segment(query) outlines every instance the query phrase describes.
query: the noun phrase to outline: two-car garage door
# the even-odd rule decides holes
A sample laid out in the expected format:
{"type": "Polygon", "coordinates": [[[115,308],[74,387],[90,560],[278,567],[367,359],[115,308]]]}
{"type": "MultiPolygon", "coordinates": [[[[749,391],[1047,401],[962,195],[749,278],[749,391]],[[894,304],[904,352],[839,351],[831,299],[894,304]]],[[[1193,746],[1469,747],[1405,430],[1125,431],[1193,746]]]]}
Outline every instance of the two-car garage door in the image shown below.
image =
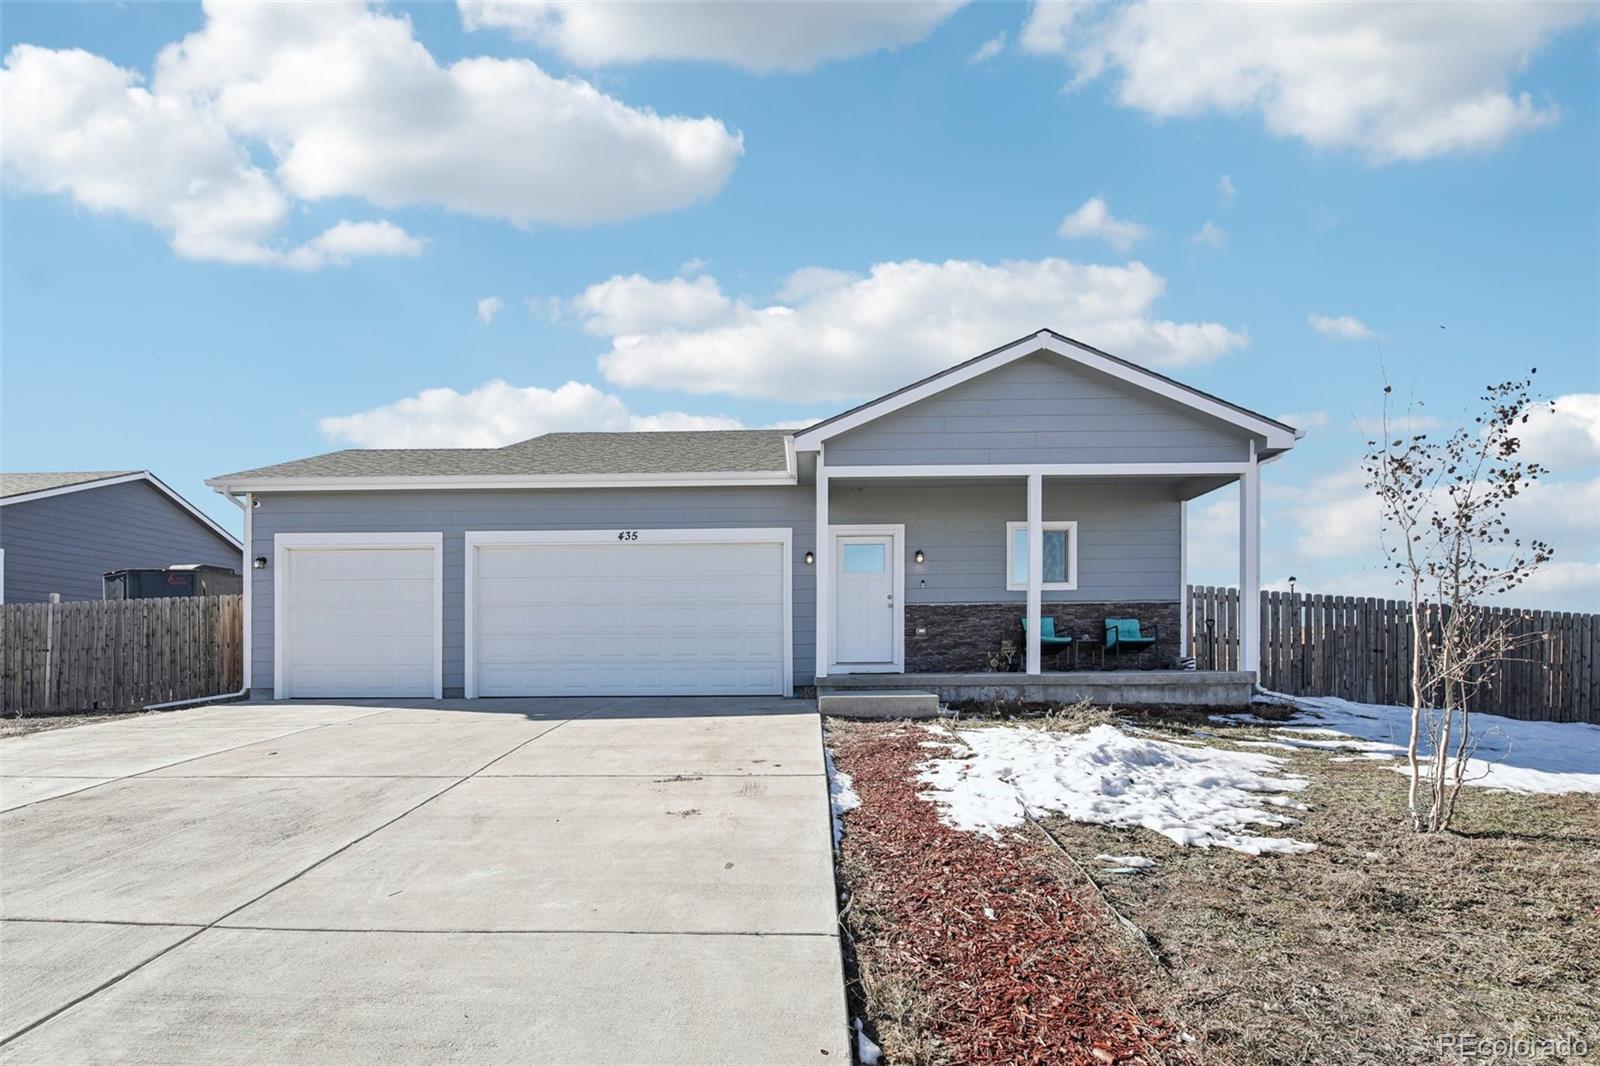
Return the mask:
{"type": "Polygon", "coordinates": [[[456,643],[445,615],[443,543],[439,534],[279,535],[276,583],[277,690],[280,696],[438,696],[444,688],[446,646],[458,651],[467,696],[785,694],[791,681],[789,530],[628,530],[597,532],[467,532],[464,545],[463,604],[456,643]]]}
{"type": "Polygon", "coordinates": [[[780,537],[753,531],[699,531],[625,530],[581,535],[552,533],[468,534],[467,695],[489,696],[542,695],[785,694],[789,644],[787,531],[780,537]]]}

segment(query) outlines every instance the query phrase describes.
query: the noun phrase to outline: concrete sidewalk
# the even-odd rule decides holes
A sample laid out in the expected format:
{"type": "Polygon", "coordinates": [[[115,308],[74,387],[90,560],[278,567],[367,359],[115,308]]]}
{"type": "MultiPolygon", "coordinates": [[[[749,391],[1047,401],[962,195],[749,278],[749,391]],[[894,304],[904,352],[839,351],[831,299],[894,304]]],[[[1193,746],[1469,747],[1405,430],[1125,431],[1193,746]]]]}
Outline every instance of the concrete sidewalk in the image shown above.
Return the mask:
{"type": "Polygon", "coordinates": [[[800,701],[740,699],[622,699],[229,705],[60,730],[0,742],[0,967],[0,1060],[8,1062],[208,1062],[848,1063],[850,1059],[836,920],[828,805],[817,714],[800,701]]]}

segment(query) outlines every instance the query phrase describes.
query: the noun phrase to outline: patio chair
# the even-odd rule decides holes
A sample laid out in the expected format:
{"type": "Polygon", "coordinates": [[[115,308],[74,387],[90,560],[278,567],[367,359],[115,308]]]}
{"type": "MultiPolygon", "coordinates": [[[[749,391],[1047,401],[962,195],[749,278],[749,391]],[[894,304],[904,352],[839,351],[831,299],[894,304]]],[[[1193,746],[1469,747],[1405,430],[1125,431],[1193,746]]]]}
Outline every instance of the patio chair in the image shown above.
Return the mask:
{"type": "MultiPolygon", "coordinates": [[[[1074,641],[1071,636],[1057,636],[1055,629],[1055,618],[1042,616],[1040,632],[1041,658],[1046,654],[1053,654],[1059,667],[1059,655],[1070,648],[1074,650],[1074,663],[1076,659],[1074,641]]],[[[1027,633],[1027,619],[1025,615],[1020,619],[1025,638],[1027,633]]]]}
{"type": "Polygon", "coordinates": [[[1105,650],[1112,654],[1114,663],[1120,662],[1120,653],[1125,649],[1135,654],[1156,648],[1159,630],[1158,624],[1153,624],[1149,635],[1143,634],[1139,619],[1133,618],[1106,618],[1104,623],[1105,627],[1105,650]]]}

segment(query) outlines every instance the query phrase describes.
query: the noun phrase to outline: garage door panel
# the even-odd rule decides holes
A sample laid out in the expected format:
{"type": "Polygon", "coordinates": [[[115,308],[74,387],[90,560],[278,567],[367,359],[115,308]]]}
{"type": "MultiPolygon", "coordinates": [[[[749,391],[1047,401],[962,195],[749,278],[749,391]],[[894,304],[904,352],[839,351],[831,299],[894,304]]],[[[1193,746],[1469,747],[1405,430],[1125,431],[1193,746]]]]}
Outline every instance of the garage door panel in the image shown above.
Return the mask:
{"type": "Polygon", "coordinates": [[[661,694],[771,694],[785,691],[785,547],[776,541],[755,543],[510,544],[476,547],[473,651],[477,690],[482,695],[661,694]]]}

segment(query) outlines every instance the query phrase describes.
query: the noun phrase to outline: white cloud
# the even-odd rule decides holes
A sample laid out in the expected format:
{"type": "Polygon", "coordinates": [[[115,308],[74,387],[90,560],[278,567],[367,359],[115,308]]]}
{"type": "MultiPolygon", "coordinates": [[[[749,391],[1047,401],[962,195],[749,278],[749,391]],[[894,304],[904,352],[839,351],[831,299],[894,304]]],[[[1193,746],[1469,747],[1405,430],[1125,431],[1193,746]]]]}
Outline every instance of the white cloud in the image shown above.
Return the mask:
{"type": "MultiPolygon", "coordinates": [[[[1547,405],[1535,408],[1517,432],[1522,444],[1521,456],[1554,469],[1569,468],[1593,472],[1600,469],[1600,393],[1581,393],[1557,396],[1553,412],[1547,405]]],[[[1600,506],[1595,510],[1596,538],[1600,542],[1600,506]]]]}
{"type": "Polygon", "coordinates": [[[1531,2],[1348,4],[1343,2],[1198,4],[1139,2],[1122,5],[1036,3],[1018,42],[1027,50],[1063,56],[1074,72],[1074,86],[1110,76],[1119,103],[1161,117],[1259,113],[1269,131],[1321,148],[1354,149],[1375,162],[1415,160],[1451,153],[1492,149],[1516,133],[1554,121],[1557,107],[1509,87],[1530,56],[1561,31],[1593,17],[1593,5],[1561,2],[1531,2]]]}
{"type": "Polygon", "coordinates": [[[1299,429],[1311,429],[1325,427],[1329,421],[1329,417],[1326,411],[1317,410],[1302,412],[1292,412],[1274,416],[1275,420],[1299,429]]]}
{"type": "Polygon", "coordinates": [[[442,67],[413,34],[409,20],[355,4],[338,4],[208,4],[203,28],[160,52],[148,88],[141,75],[88,52],[19,45],[8,54],[0,80],[4,127],[3,162],[6,181],[20,190],[66,195],[81,206],[146,222],[167,233],[175,252],[187,258],[310,267],[376,254],[416,255],[417,241],[389,222],[341,222],[296,250],[281,238],[295,201],[353,197],[387,208],[428,205],[515,222],[579,225],[672,210],[709,197],[721,188],[742,151],[742,139],[715,119],[670,117],[626,105],[578,79],[555,79],[526,59],[467,58],[442,67]]]}
{"type": "Polygon", "coordinates": [[[1148,236],[1148,229],[1141,224],[1112,216],[1105,200],[1100,197],[1093,197],[1063,219],[1058,228],[1058,235],[1065,238],[1100,238],[1119,252],[1125,252],[1148,236]]]}
{"type": "Polygon", "coordinates": [[[599,358],[605,378],[617,385],[807,401],[838,401],[881,393],[1047,325],[1123,356],[1169,367],[1207,362],[1249,342],[1245,334],[1216,323],[1179,323],[1151,317],[1166,282],[1140,262],[1110,267],[1049,259],[992,264],[970,261],[879,263],[865,277],[816,267],[794,272],[776,303],[761,305],[725,296],[709,277],[660,281],[621,276],[591,287],[568,305],[590,331],[611,336],[611,349],[599,358]]]}
{"type": "Polygon", "coordinates": [[[1007,34],[1003,31],[979,46],[969,58],[969,64],[981,64],[989,62],[1001,54],[1006,46],[1007,34]]]}
{"type": "Polygon", "coordinates": [[[1222,247],[1226,244],[1228,237],[1227,231],[1213,221],[1207,220],[1189,239],[1191,243],[1216,249],[1222,247]]]}
{"type": "Polygon", "coordinates": [[[428,447],[498,447],[549,432],[742,428],[738,419],[670,411],[651,415],[633,415],[621,399],[584,382],[570,381],[555,389],[514,386],[496,379],[465,393],[449,388],[434,388],[366,411],[321,419],[318,426],[327,439],[362,447],[385,448],[428,447]]]}
{"type": "Polygon", "coordinates": [[[497,296],[490,296],[478,300],[476,306],[478,318],[483,325],[488,326],[504,307],[503,300],[497,296]]]}
{"type": "Polygon", "coordinates": [[[1219,199],[1225,204],[1230,204],[1235,198],[1237,194],[1236,185],[1228,174],[1224,174],[1219,177],[1216,188],[1219,199]]]}
{"type": "Polygon", "coordinates": [[[1307,318],[1308,325],[1317,332],[1326,336],[1349,340],[1373,339],[1377,335],[1367,326],[1359,320],[1350,315],[1333,316],[1311,313],[1307,318]]]}
{"type": "Polygon", "coordinates": [[[703,272],[709,267],[710,263],[706,258],[694,257],[681,264],[678,270],[679,276],[692,276],[703,272]]]}
{"type": "Polygon", "coordinates": [[[722,62],[760,72],[809,70],[822,61],[849,58],[919,42],[963,4],[964,0],[919,0],[912,2],[806,3],[789,0],[761,3],[683,2],[668,4],[571,0],[459,0],[460,15],[467,30],[496,28],[554,50],[571,62],[588,67],[659,60],[705,60],[722,62]]]}

